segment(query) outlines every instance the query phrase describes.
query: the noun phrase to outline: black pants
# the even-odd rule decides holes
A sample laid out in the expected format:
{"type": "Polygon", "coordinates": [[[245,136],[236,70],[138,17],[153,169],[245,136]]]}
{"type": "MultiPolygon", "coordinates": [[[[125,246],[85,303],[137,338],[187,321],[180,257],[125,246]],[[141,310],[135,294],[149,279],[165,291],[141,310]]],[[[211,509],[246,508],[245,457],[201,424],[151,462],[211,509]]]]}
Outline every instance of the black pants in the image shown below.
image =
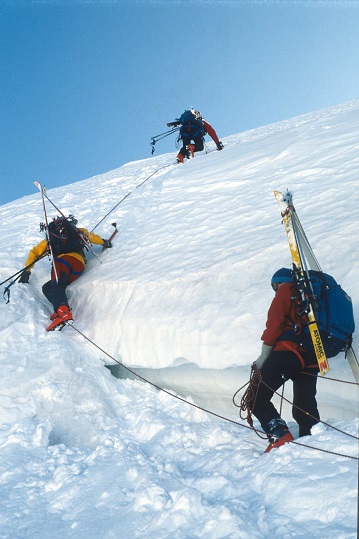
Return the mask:
{"type": "MultiPolygon", "coordinates": [[[[316,376],[310,376],[304,373],[315,375],[320,371],[315,367],[307,367],[303,370],[302,364],[296,354],[290,351],[273,351],[265,362],[261,370],[262,382],[259,386],[252,409],[253,414],[260,422],[263,431],[268,433],[268,424],[272,419],[279,418],[280,415],[274,406],[271,401],[274,391],[277,391],[290,378],[293,382],[293,399],[292,416],[299,426],[299,437],[309,435],[311,427],[319,421],[319,413],[316,400],[316,386],[317,380],[316,376]]],[[[316,360],[311,354],[307,356],[303,355],[306,365],[316,364],[316,360]]]]}
{"type": "Polygon", "coordinates": [[[183,125],[180,130],[180,136],[182,139],[183,146],[179,153],[183,155],[184,157],[188,157],[187,152],[187,145],[193,141],[195,147],[194,152],[202,151],[204,147],[203,134],[202,130],[197,127],[187,126],[189,125],[183,125]]]}
{"type": "Polygon", "coordinates": [[[80,277],[84,270],[84,263],[77,258],[70,255],[64,255],[60,258],[55,258],[55,263],[58,281],[56,281],[55,273],[52,268],[51,279],[43,285],[42,290],[44,295],[53,306],[55,311],[60,305],[68,305],[68,301],[66,293],[66,289],[68,285],[80,277]]]}

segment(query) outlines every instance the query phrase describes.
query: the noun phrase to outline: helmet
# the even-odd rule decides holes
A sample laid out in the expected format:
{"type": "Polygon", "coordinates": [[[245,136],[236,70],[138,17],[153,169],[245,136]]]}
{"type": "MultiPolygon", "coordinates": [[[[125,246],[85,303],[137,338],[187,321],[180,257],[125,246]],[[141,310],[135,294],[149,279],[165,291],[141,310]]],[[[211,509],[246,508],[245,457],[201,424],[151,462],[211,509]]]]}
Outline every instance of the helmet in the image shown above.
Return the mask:
{"type": "Polygon", "coordinates": [[[292,270],[288,268],[282,268],[278,270],[277,270],[272,277],[271,282],[272,288],[274,284],[275,284],[287,282],[291,282],[293,277],[292,276],[292,270]]]}

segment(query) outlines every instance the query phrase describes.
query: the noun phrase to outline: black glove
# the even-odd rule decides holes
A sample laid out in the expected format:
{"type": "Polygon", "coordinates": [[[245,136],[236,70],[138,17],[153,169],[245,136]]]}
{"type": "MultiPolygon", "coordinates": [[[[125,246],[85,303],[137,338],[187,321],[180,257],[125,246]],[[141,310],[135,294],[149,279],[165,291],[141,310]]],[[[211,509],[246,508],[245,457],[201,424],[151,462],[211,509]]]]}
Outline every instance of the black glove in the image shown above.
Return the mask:
{"type": "Polygon", "coordinates": [[[31,273],[30,271],[24,271],[21,275],[18,282],[21,283],[27,284],[29,281],[29,280],[31,273]]]}
{"type": "Polygon", "coordinates": [[[216,144],[217,146],[217,150],[219,150],[219,151],[223,149],[224,147],[222,142],[220,141],[216,144]]]}
{"type": "Polygon", "coordinates": [[[112,244],[110,240],[108,239],[103,239],[103,244],[104,248],[111,248],[112,246],[112,244]]]}

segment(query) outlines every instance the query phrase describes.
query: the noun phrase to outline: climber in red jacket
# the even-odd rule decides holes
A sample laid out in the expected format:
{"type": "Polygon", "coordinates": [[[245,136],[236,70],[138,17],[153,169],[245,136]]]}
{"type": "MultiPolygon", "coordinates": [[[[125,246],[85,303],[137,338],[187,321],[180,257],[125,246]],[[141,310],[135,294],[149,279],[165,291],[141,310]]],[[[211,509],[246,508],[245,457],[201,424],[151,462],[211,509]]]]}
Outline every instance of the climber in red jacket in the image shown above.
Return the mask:
{"type": "Polygon", "coordinates": [[[258,419],[264,432],[267,433],[270,443],[266,452],[294,439],[288,428],[286,423],[281,417],[271,401],[274,393],[290,378],[293,382],[293,403],[292,414],[299,427],[299,437],[309,435],[312,426],[319,422],[319,415],[316,399],[316,383],[319,370],[314,351],[305,349],[300,343],[299,335],[302,321],[298,315],[299,293],[292,277],[292,271],[287,268],[282,268],[273,275],[271,283],[275,291],[275,295],[268,312],[266,327],[261,338],[263,342],[261,354],[255,362],[255,367],[260,370],[261,381],[252,404],[252,412],[258,419]]]}
{"type": "Polygon", "coordinates": [[[167,123],[167,127],[173,127],[181,125],[179,138],[182,139],[183,146],[177,156],[177,161],[183,163],[185,158],[194,157],[194,153],[203,150],[204,146],[204,137],[207,133],[216,144],[218,150],[222,150],[224,146],[218,137],[213,127],[206,121],[205,121],[200,112],[193,109],[187,110],[177,119],[173,122],[167,123]]]}

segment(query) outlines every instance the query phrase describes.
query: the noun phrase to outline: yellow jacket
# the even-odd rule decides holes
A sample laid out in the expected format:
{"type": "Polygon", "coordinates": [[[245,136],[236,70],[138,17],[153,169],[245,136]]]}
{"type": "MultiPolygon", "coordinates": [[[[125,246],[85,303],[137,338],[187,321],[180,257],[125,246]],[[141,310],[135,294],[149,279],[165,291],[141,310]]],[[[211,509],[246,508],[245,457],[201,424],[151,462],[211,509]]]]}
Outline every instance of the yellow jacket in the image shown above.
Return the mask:
{"type": "MultiPolygon", "coordinates": [[[[48,249],[47,239],[44,239],[36,246],[31,249],[25,263],[25,267],[30,266],[27,271],[31,270],[37,258],[41,257],[48,249]]],[[[77,228],[82,233],[88,238],[91,243],[100,245],[104,245],[104,240],[99,236],[97,234],[91,233],[85,228],[77,228]]],[[[58,255],[57,258],[61,258],[62,256],[69,255],[74,257],[81,261],[85,264],[85,258],[84,254],[77,252],[68,252],[70,253],[62,254],[58,255]]]]}

